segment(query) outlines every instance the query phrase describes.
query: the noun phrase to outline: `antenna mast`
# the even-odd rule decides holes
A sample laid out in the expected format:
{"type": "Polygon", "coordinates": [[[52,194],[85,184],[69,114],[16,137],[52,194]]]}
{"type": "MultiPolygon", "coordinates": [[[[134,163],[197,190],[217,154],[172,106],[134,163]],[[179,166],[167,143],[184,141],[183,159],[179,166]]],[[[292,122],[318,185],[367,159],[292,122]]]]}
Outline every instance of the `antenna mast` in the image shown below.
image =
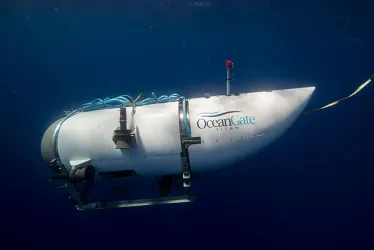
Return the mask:
{"type": "Polygon", "coordinates": [[[226,60],[227,77],[226,78],[226,96],[230,96],[231,95],[230,91],[230,87],[232,78],[232,71],[233,65],[232,61],[228,60],[226,60]]]}

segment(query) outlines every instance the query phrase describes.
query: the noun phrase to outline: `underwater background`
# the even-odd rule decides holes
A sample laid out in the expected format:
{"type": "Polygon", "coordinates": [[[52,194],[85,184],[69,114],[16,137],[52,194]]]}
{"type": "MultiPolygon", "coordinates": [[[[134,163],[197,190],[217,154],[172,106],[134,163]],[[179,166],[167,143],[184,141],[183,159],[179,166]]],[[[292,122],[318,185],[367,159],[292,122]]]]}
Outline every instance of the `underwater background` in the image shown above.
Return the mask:
{"type": "Polygon", "coordinates": [[[0,70],[2,151],[0,237],[1,249],[13,249],[17,247],[41,249],[147,249],[373,249],[374,209],[373,131],[374,113],[373,88],[372,84],[354,97],[331,108],[302,117],[275,143],[260,153],[235,165],[192,181],[193,191],[203,196],[194,203],[85,212],[77,211],[67,198],[67,193],[48,184],[51,172],[41,159],[40,146],[42,135],[49,125],[66,111],[98,98],[114,97],[125,93],[134,97],[141,93],[148,97],[154,92],[158,95],[177,93],[189,97],[225,93],[225,59],[234,61],[235,79],[232,84],[232,93],[312,86],[317,87],[307,109],[316,108],[348,95],[374,73],[373,1],[287,0],[228,0],[224,1],[148,0],[65,1],[61,0],[1,0],[0,5],[0,70]]]}

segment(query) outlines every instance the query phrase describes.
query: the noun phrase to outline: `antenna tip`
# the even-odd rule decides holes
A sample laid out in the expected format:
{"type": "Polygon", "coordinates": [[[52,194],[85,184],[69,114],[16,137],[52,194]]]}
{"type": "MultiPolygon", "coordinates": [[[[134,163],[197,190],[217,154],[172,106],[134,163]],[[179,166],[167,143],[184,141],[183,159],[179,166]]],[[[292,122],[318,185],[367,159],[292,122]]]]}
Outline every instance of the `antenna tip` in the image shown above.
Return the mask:
{"type": "Polygon", "coordinates": [[[232,68],[233,66],[233,62],[230,60],[226,60],[226,68],[232,68]]]}

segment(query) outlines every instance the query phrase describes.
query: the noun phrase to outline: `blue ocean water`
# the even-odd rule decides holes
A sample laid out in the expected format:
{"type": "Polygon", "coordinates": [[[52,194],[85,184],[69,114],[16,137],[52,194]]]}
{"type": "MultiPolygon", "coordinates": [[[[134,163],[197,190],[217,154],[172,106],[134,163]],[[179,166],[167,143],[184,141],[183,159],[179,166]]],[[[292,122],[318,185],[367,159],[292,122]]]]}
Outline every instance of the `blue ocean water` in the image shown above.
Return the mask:
{"type": "Polygon", "coordinates": [[[2,0],[0,11],[0,87],[2,95],[2,129],[3,133],[1,186],[2,192],[0,220],[2,248],[26,247],[64,249],[166,248],[231,249],[372,249],[374,172],[372,160],[374,132],[371,126],[374,115],[373,86],[369,86],[355,97],[329,109],[299,118],[293,127],[273,145],[254,157],[196,180],[194,190],[204,197],[199,201],[189,204],[87,212],[76,211],[63,191],[54,189],[47,181],[51,173],[41,159],[40,142],[45,129],[65,110],[77,107],[96,98],[126,94],[136,96],[141,92],[148,96],[154,91],[157,95],[176,93],[190,97],[225,93],[225,59],[231,59],[235,64],[235,79],[232,86],[234,93],[315,85],[316,91],[307,108],[315,108],[350,94],[374,73],[373,4],[368,1],[280,1],[262,0],[202,1],[184,0],[88,1],[2,0]]]}

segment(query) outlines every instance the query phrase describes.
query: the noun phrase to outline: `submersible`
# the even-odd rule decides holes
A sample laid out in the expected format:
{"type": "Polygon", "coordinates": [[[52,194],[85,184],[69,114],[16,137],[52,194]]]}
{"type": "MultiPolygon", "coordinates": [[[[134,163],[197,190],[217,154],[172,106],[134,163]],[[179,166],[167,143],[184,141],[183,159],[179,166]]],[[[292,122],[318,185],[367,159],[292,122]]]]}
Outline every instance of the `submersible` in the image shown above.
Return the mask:
{"type": "Polygon", "coordinates": [[[112,208],[188,202],[195,200],[198,196],[192,193],[191,186],[194,175],[216,170],[221,168],[233,166],[235,162],[245,159],[258,152],[277,140],[287,129],[291,127],[306,107],[315,89],[311,87],[287,89],[249,93],[231,94],[230,87],[232,76],[233,64],[229,59],[226,63],[227,77],[227,88],[226,95],[212,96],[208,94],[199,98],[187,98],[174,94],[170,96],[153,97],[145,99],[141,93],[135,100],[128,96],[120,96],[116,98],[99,99],[85,105],[53,123],[46,131],[42,139],[41,148],[43,159],[54,172],[50,181],[62,181],[69,192],[69,197],[79,210],[112,208]],[[89,200],[89,193],[98,176],[106,176],[112,178],[129,178],[152,177],[157,178],[160,196],[147,199],[125,200],[110,202],[89,200]],[[184,194],[178,196],[170,196],[170,187],[175,182],[179,182],[184,194]]]}

